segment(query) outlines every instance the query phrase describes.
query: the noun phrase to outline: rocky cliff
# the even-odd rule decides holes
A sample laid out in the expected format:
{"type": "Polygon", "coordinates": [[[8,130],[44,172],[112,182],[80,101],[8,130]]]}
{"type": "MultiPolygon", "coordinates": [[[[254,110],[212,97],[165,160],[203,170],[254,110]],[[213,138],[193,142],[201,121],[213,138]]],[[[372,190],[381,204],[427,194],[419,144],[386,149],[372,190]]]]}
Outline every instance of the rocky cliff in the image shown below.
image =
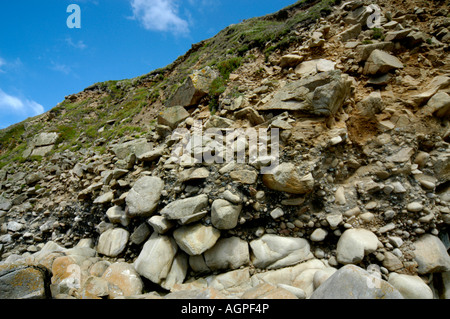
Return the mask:
{"type": "Polygon", "coordinates": [[[301,1],[274,14],[229,26],[216,36],[195,45],[171,65],[134,79],[98,83],[68,97],[47,113],[0,131],[0,298],[57,298],[222,299],[419,298],[430,299],[449,298],[450,148],[450,73],[449,64],[450,22],[448,1],[306,1],[301,1]]]}

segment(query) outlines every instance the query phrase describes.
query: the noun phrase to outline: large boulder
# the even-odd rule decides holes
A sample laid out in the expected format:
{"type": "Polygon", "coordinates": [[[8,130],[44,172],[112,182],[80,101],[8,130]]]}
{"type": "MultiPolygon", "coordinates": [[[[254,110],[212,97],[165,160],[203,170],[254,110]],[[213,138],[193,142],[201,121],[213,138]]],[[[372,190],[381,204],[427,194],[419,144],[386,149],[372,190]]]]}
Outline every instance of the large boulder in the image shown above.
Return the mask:
{"type": "Polygon", "coordinates": [[[175,106],[166,108],[159,114],[158,119],[158,123],[169,127],[172,129],[174,129],[183,121],[188,118],[190,114],[187,112],[183,106],[175,106]]]}
{"type": "Polygon", "coordinates": [[[384,51],[376,49],[371,54],[366,62],[363,73],[367,75],[383,74],[395,69],[402,69],[404,66],[399,59],[395,57],[384,51]]]}
{"type": "Polygon", "coordinates": [[[0,197],[0,211],[9,211],[13,205],[11,200],[5,198],[1,196],[0,197]]]}
{"type": "Polygon", "coordinates": [[[318,287],[312,294],[310,299],[404,299],[400,292],[387,282],[373,275],[361,268],[353,265],[346,265],[335,273],[327,280],[318,287]]]}
{"type": "Polygon", "coordinates": [[[405,299],[433,299],[433,293],[430,287],[418,276],[414,276],[402,274],[398,274],[394,272],[389,275],[388,282],[394,287],[402,294],[405,299]]]}
{"type": "Polygon", "coordinates": [[[418,264],[418,268],[417,270],[419,274],[425,274],[439,272],[446,272],[450,271],[450,259],[449,255],[445,246],[439,238],[429,234],[424,235],[415,242],[414,243],[415,248],[414,252],[415,256],[415,259],[418,264]]]}
{"type": "Polygon", "coordinates": [[[235,228],[237,226],[240,213],[242,209],[242,205],[235,205],[226,200],[218,199],[213,202],[211,209],[211,221],[214,227],[221,230],[227,230],[235,228]]]}
{"type": "Polygon", "coordinates": [[[46,273],[43,268],[24,265],[5,264],[0,266],[0,299],[44,299],[50,297],[46,295],[46,273]]]}
{"type": "Polygon", "coordinates": [[[231,237],[227,238],[218,240],[214,247],[206,251],[204,255],[205,262],[208,268],[212,270],[218,270],[237,269],[242,266],[246,265],[250,262],[250,258],[249,247],[247,242],[237,237],[231,237]]]}
{"type": "Polygon", "coordinates": [[[310,251],[310,246],[307,240],[300,238],[289,238],[270,234],[266,234],[261,238],[250,242],[250,246],[252,250],[252,255],[251,259],[254,266],[263,269],[276,269],[291,266],[312,258],[314,257],[310,251]]]}
{"type": "Polygon", "coordinates": [[[324,72],[314,75],[305,77],[301,79],[290,83],[278,91],[270,102],[261,105],[258,109],[260,111],[284,110],[291,111],[299,111],[308,115],[328,117],[334,115],[342,107],[344,103],[351,94],[352,82],[349,76],[337,70],[324,72]]]}
{"type": "Polygon", "coordinates": [[[110,298],[120,296],[131,296],[138,295],[142,294],[143,288],[143,284],[142,280],[139,275],[134,268],[132,264],[127,263],[123,262],[118,262],[109,266],[103,273],[102,278],[108,282],[110,286],[109,290],[110,298]]]}
{"type": "Polygon", "coordinates": [[[350,264],[356,264],[362,261],[365,256],[376,251],[379,245],[379,241],[376,235],[370,231],[365,229],[349,229],[343,233],[339,240],[337,244],[337,249],[336,253],[338,262],[345,265],[350,264]]]}
{"type": "Polygon", "coordinates": [[[179,228],[172,233],[179,247],[189,255],[191,256],[200,255],[206,251],[214,246],[220,236],[220,231],[210,226],[205,226],[201,224],[193,224],[195,225],[190,225],[179,228]]]}
{"type": "Polygon", "coordinates": [[[98,244],[97,249],[98,253],[110,257],[116,257],[120,255],[125,249],[127,245],[129,237],[129,233],[127,230],[120,228],[111,229],[101,234],[98,244]]]}
{"type": "Polygon", "coordinates": [[[128,194],[126,198],[126,202],[129,208],[128,212],[131,217],[150,217],[155,211],[158,205],[164,185],[163,180],[158,177],[151,177],[148,176],[140,178],[135,184],[128,194]]]}
{"type": "Polygon", "coordinates": [[[173,96],[168,99],[167,106],[184,106],[182,107],[192,106],[200,102],[203,97],[208,94],[212,83],[218,76],[218,73],[209,67],[203,69],[195,72],[188,77],[181,87],[180,86],[173,96]]]}
{"type": "Polygon", "coordinates": [[[438,92],[429,100],[427,104],[421,111],[421,113],[428,115],[434,115],[437,117],[446,119],[450,118],[450,95],[444,92],[438,92]]]}
{"type": "Polygon", "coordinates": [[[152,151],[152,146],[148,143],[146,138],[142,138],[140,139],[132,140],[124,143],[113,145],[112,149],[116,156],[121,160],[125,160],[129,155],[133,154],[137,157],[145,153],[152,151]]]}
{"type": "Polygon", "coordinates": [[[293,194],[304,194],[308,193],[312,191],[314,187],[314,179],[311,173],[307,174],[303,176],[299,173],[296,166],[292,163],[282,163],[267,174],[264,174],[262,178],[264,185],[269,188],[278,191],[285,192],[293,194]]]}
{"type": "Polygon", "coordinates": [[[156,233],[154,233],[146,243],[143,248],[140,254],[134,263],[134,267],[139,274],[157,284],[159,284],[168,277],[169,273],[178,250],[178,246],[173,238],[166,236],[162,236],[156,233]]]}
{"type": "Polygon", "coordinates": [[[209,200],[207,195],[203,194],[195,197],[185,199],[177,200],[169,204],[161,210],[160,214],[164,217],[169,220],[175,220],[184,225],[195,222],[199,220],[205,216],[207,212],[206,209],[209,204],[209,200]]]}

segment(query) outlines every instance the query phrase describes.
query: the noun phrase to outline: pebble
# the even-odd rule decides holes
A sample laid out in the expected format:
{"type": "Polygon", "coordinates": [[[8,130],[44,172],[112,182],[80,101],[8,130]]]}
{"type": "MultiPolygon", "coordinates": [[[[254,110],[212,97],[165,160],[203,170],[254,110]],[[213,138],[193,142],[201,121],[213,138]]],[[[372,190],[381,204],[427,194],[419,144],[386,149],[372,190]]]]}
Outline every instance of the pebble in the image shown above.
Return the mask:
{"type": "Polygon", "coordinates": [[[421,212],[423,209],[424,208],[422,204],[418,202],[414,202],[407,205],[407,210],[411,212],[421,212]]]}
{"type": "Polygon", "coordinates": [[[320,242],[324,240],[328,234],[328,233],[326,230],[319,228],[312,233],[310,239],[314,242],[320,242]]]}

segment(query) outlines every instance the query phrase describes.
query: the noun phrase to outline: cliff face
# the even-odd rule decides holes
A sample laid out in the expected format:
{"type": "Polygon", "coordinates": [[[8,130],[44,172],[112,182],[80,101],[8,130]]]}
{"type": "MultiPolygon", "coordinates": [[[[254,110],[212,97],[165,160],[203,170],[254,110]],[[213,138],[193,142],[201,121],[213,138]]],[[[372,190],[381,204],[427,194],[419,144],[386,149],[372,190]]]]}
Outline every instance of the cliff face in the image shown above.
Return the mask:
{"type": "Polygon", "coordinates": [[[114,298],[118,297],[159,298],[347,298],[354,295],[364,298],[448,298],[449,244],[450,112],[449,27],[448,1],[376,1],[378,8],[365,1],[322,1],[301,1],[274,14],[229,26],[216,36],[195,45],[171,65],[134,79],[98,83],[70,96],[47,113],[0,131],[0,293],[2,298],[114,298]],[[25,283],[11,282],[11,273],[18,273],[25,283]],[[343,288],[349,279],[356,284],[349,291],[343,288]]]}

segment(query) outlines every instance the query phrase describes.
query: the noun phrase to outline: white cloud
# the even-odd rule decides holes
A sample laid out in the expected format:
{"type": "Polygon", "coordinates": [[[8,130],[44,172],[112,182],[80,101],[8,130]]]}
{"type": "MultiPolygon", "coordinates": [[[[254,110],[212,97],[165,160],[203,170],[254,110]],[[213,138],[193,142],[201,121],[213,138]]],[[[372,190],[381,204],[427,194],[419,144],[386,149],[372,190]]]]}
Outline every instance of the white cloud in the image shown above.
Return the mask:
{"type": "Polygon", "coordinates": [[[5,114],[23,115],[28,116],[35,116],[44,113],[44,107],[38,103],[34,101],[10,95],[6,93],[0,89],[0,113],[2,116],[5,114]]]}
{"type": "Polygon", "coordinates": [[[65,40],[68,45],[74,48],[82,50],[86,48],[88,46],[81,40],[77,41],[79,42],[74,42],[73,39],[69,37],[70,38],[66,38],[65,40]]]}
{"type": "Polygon", "coordinates": [[[2,71],[2,67],[6,65],[6,61],[1,57],[0,58],[0,73],[5,73],[5,72],[3,69],[2,71]]]}
{"type": "Polygon", "coordinates": [[[131,0],[131,4],[133,11],[133,18],[139,21],[145,29],[155,31],[168,31],[177,34],[185,34],[189,33],[189,23],[180,17],[178,11],[178,7],[175,0],[131,0]]]}
{"type": "Polygon", "coordinates": [[[52,61],[51,62],[50,70],[51,69],[55,71],[63,73],[67,75],[72,72],[72,70],[70,66],[63,64],[52,61]]]}

